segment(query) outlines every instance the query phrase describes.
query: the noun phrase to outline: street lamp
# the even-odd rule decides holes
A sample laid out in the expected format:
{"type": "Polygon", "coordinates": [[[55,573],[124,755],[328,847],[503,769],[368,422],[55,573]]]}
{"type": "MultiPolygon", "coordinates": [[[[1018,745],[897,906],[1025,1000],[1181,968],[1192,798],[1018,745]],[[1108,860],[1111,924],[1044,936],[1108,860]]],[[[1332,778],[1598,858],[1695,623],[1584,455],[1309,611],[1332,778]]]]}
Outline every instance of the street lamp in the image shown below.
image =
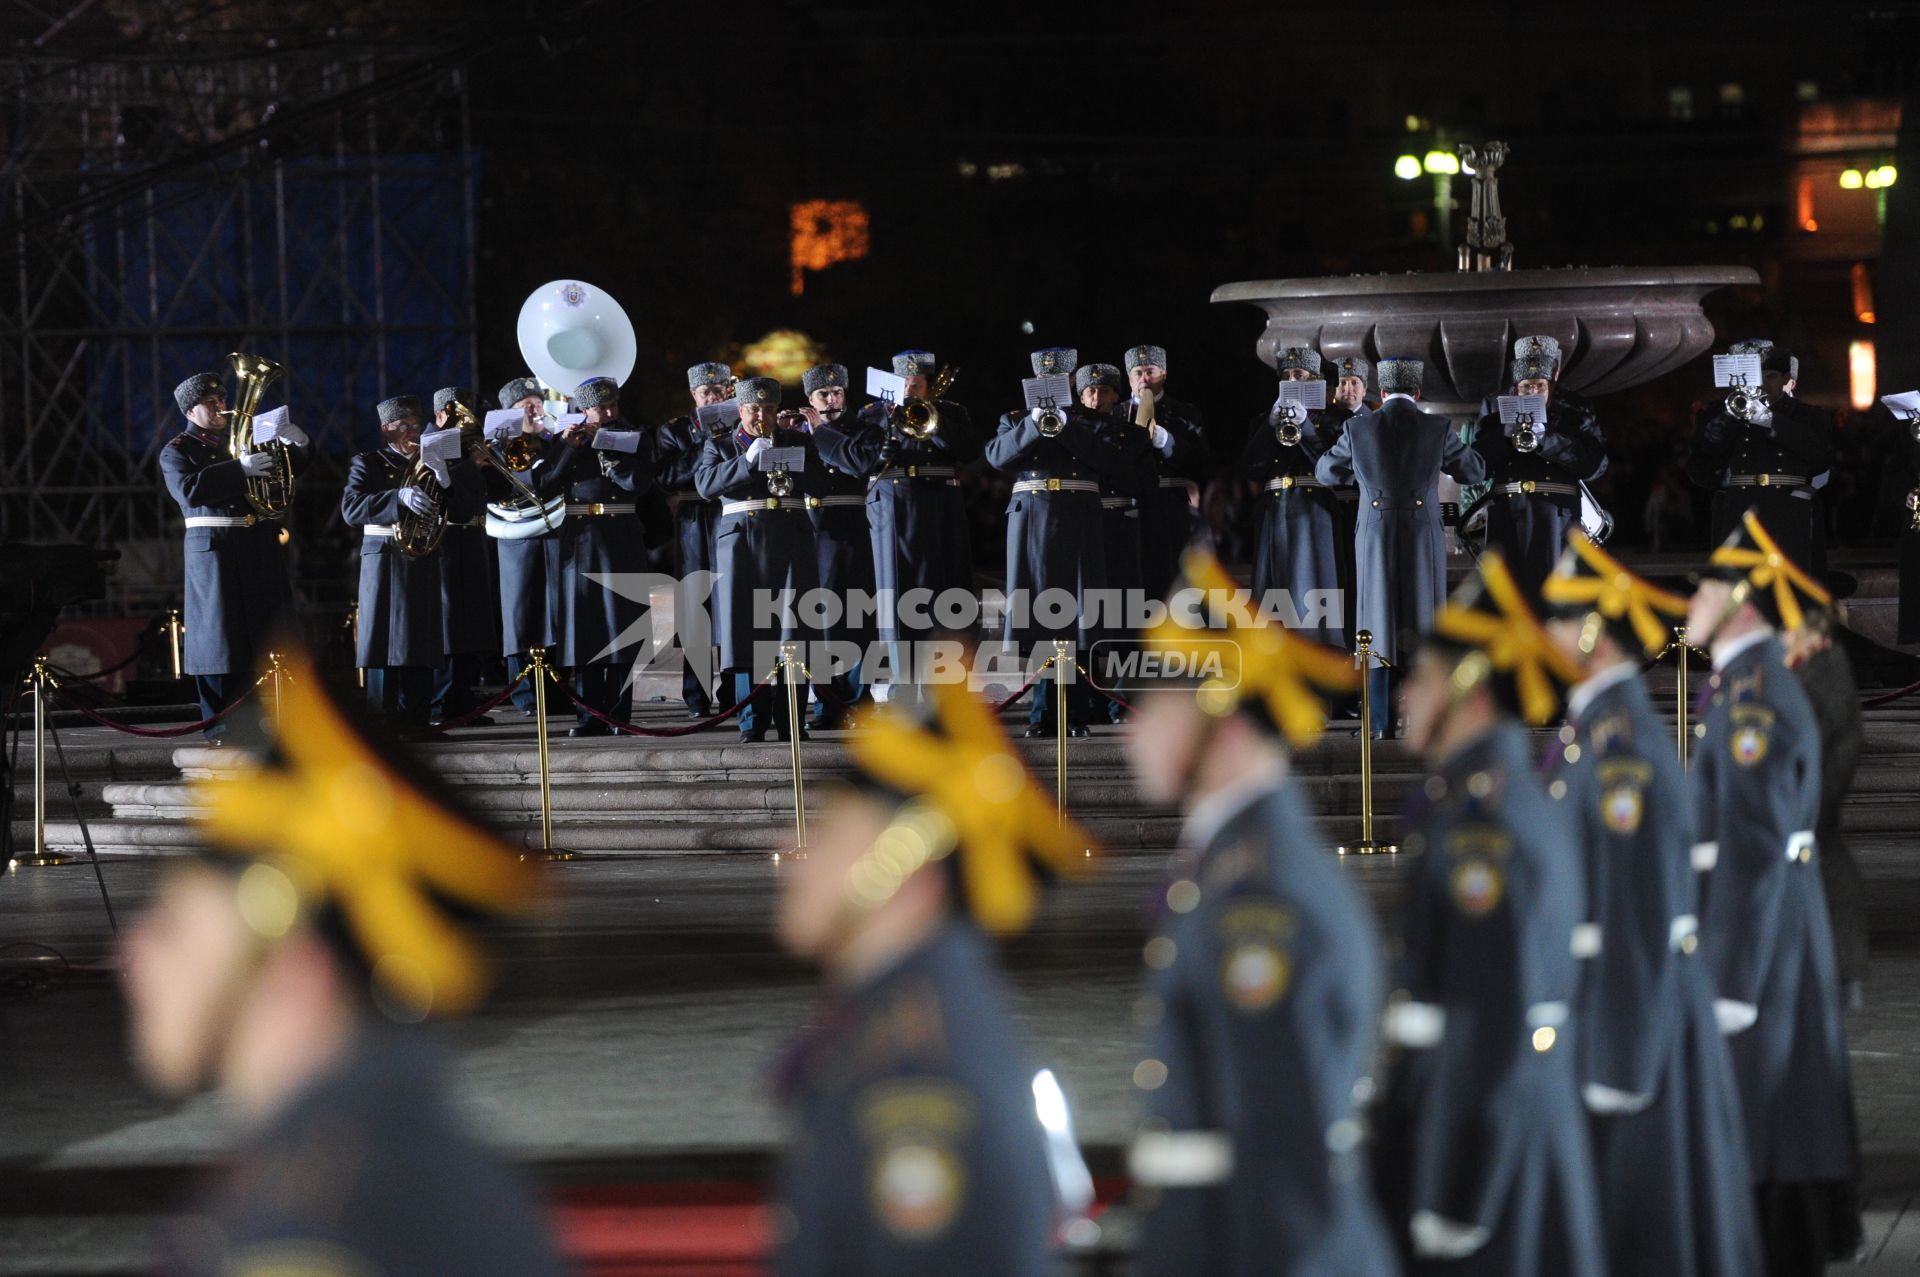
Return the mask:
{"type": "Polygon", "coordinates": [[[1412,154],[1404,154],[1397,158],[1394,167],[1395,175],[1401,179],[1410,181],[1416,179],[1421,175],[1422,167],[1420,159],[1412,154]]]}

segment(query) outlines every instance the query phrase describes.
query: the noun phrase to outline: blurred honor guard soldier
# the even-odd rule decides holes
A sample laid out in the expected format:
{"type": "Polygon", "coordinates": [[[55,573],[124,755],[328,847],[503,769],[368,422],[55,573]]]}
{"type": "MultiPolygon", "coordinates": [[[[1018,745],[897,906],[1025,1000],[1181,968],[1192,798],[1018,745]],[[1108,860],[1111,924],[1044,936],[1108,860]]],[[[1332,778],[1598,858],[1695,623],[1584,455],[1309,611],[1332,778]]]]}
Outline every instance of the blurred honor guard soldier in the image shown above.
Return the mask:
{"type": "MultiPolygon", "coordinates": [[[[867,481],[844,450],[828,456],[828,440],[820,437],[821,429],[844,418],[849,389],[847,368],[836,363],[812,367],[803,376],[803,389],[809,402],[803,411],[821,454],[820,470],[807,485],[807,503],[816,539],[820,585],[846,609],[875,592],[873,548],[867,512],[867,481]]],[[[816,709],[812,725],[828,729],[844,726],[850,707],[867,699],[857,663],[849,672],[833,676],[816,709]]],[[[840,622],[828,628],[828,641],[855,644],[863,651],[876,637],[871,617],[846,610],[840,622]]],[[[832,438],[836,447],[846,439],[836,430],[832,438]]],[[[826,671],[815,670],[817,679],[826,671]]]]}
{"type": "MultiPolygon", "coordinates": [[[[1145,433],[1147,447],[1140,455],[1146,466],[1130,483],[1115,481],[1101,499],[1106,575],[1102,584],[1123,608],[1128,600],[1142,597],[1144,591],[1141,502],[1158,494],[1157,477],[1165,450],[1174,448],[1173,435],[1157,422],[1143,428],[1130,417],[1115,414],[1127,381],[1120,368],[1105,363],[1079,366],[1074,372],[1074,385],[1082,408],[1089,414],[1112,422],[1117,432],[1145,433]]],[[[1088,688],[1096,713],[1117,724],[1125,719],[1125,708],[1119,701],[1088,688]]],[[[1101,637],[1120,639],[1129,637],[1119,616],[1101,630],[1101,637]]],[[[1081,662],[1092,668],[1094,662],[1084,655],[1081,662]]],[[[1096,672],[1095,681],[1105,683],[1096,672]]]]}
{"type": "MultiPolygon", "coordinates": [[[[1354,414],[1315,466],[1316,477],[1331,488],[1358,483],[1359,499],[1356,539],[1357,629],[1372,632],[1374,651],[1397,663],[1410,654],[1446,594],[1446,538],[1439,511],[1438,478],[1442,471],[1464,484],[1482,480],[1485,467],[1445,416],[1425,414],[1417,405],[1425,365],[1416,358],[1381,359],[1377,370],[1383,399],[1378,409],[1354,414]]],[[[1374,735],[1391,735],[1392,671],[1378,667],[1370,672],[1374,735]]]]}
{"type": "Polygon", "coordinates": [[[1743,1117],[1727,1050],[1714,1016],[1712,978],[1699,957],[1691,802],[1668,722],[1657,713],[1638,665],[1663,651],[1687,600],[1651,587],[1577,531],[1560,564],[1543,585],[1548,630],[1566,658],[1584,668],[1585,677],[1569,691],[1555,778],[1549,788],[1579,825],[1588,907],[1572,944],[1582,970],[1574,1045],[1583,1099],[1590,1116],[1610,1272],[1622,1277],[1656,1274],[1733,1277],[1761,1272],[1760,1245],[1748,1172],[1743,1117]]]}
{"type": "Polygon", "coordinates": [[[447,1069],[412,1024],[426,1017],[462,1015],[479,1002],[487,981],[482,922],[530,910],[543,888],[537,869],[369,746],[325,697],[323,675],[304,654],[295,654],[283,692],[275,758],[201,785],[195,801],[211,853],[168,870],[152,907],[127,940],[123,964],[135,1060],[154,1088],[176,1099],[206,1088],[220,1092],[245,1132],[220,1190],[169,1238],[160,1271],[184,1276],[298,1274],[304,1277],[406,1277],[413,1274],[543,1275],[562,1271],[526,1187],[467,1134],[448,1099],[447,1069]]]}
{"type": "MultiPolygon", "coordinates": [[[[442,609],[445,656],[436,674],[429,716],[435,723],[464,715],[479,703],[474,690],[487,663],[500,656],[500,637],[494,620],[498,614],[495,593],[496,572],[491,539],[486,535],[484,510],[476,508],[461,521],[449,521],[439,552],[442,565],[442,609]]],[[[469,388],[447,387],[434,394],[435,425],[440,429],[459,428],[453,407],[456,400],[466,408],[478,425],[477,394],[469,388]]],[[[471,464],[484,455],[477,436],[466,455],[471,464]]],[[[491,725],[491,718],[472,719],[470,725],[491,725]]]]}
{"type": "MultiPolygon", "coordinates": [[[[501,541],[498,547],[502,636],[508,679],[514,680],[531,665],[528,654],[535,648],[551,648],[556,641],[555,620],[558,613],[561,576],[561,540],[557,529],[522,539],[501,541]]],[[[558,490],[554,464],[562,450],[557,437],[546,429],[545,401],[539,381],[525,376],[506,383],[497,393],[501,409],[519,408],[525,415],[518,435],[499,441],[503,454],[516,447],[531,458],[522,480],[542,497],[551,498],[558,490]]],[[[535,711],[535,692],[529,679],[516,685],[512,702],[530,717],[535,711]]],[[[506,502],[513,494],[506,481],[490,471],[486,477],[490,501],[506,502]]]]}
{"type": "Polygon", "coordinates": [[[1124,363],[1134,405],[1153,400],[1153,421],[1160,429],[1153,444],[1159,456],[1157,488],[1139,502],[1143,585],[1149,597],[1162,598],[1179,573],[1182,555],[1201,530],[1198,509],[1200,488],[1211,476],[1211,457],[1195,408],[1175,400],[1165,393],[1167,355],[1163,347],[1142,344],[1126,351],[1124,363]]]}
{"type": "MultiPolygon", "coordinates": [[[[381,401],[376,408],[384,445],[353,456],[340,504],[343,523],[361,528],[356,663],[365,670],[369,709],[411,728],[426,724],[435,674],[445,656],[442,614],[442,560],[439,550],[416,557],[402,552],[394,542],[403,513],[426,517],[431,506],[427,488],[416,480],[421,461],[421,412],[418,397],[404,394],[381,401]]],[[[444,487],[449,517],[471,517],[481,503],[469,484],[441,483],[437,473],[426,481],[444,487]]]]}
{"type": "Polygon", "coordinates": [[[1399,1054],[1378,1119],[1381,1138],[1376,1168],[1394,1226],[1411,1250],[1410,1272],[1598,1277],[1607,1271],[1586,1120],[1581,1108],[1569,1011],[1580,981],[1570,943],[1582,913],[1582,875],[1572,814],[1549,798],[1536,779],[1523,719],[1541,725],[1558,709],[1557,687],[1579,678],[1532,615],[1498,553],[1488,553],[1440,613],[1405,682],[1407,739],[1434,771],[1404,843],[1412,857],[1403,924],[1401,989],[1390,995],[1382,1035],[1399,1054]]]}
{"type": "Polygon", "coordinates": [[[1515,342],[1510,392],[1517,396],[1539,395],[1548,399],[1545,419],[1531,426],[1504,426],[1496,412],[1480,419],[1472,447],[1482,459],[1491,489],[1487,497],[1487,544],[1501,552],[1524,590],[1533,595],[1553,569],[1571,530],[1579,526],[1581,483],[1597,480],[1608,466],[1605,442],[1592,412],[1557,395],[1555,383],[1562,367],[1561,347],[1552,337],[1533,336],[1515,342]]]}
{"type": "Polygon", "coordinates": [[[1820,801],[1816,832],[1823,889],[1833,934],[1845,1008],[1852,1011],[1864,1005],[1862,986],[1868,962],[1869,940],[1861,873],[1840,824],[1843,804],[1852,787],[1856,767],[1865,747],[1859,688],[1845,650],[1833,640],[1833,616],[1823,609],[1803,609],[1802,626],[1785,636],[1787,662],[1805,690],[1819,726],[1821,769],[1820,801]]]}
{"type": "MultiPolygon", "coordinates": [[[[1356,490],[1352,486],[1329,487],[1316,476],[1315,463],[1337,438],[1351,412],[1340,406],[1289,423],[1277,401],[1269,411],[1256,415],[1239,461],[1240,473],[1263,488],[1254,552],[1252,589],[1256,599],[1284,589],[1303,623],[1303,636],[1351,651],[1345,620],[1353,585],[1356,490]],[[1308,625],[1315,593],[1333,592],[1333,611],[1320,613],[1320,624],[1308,625]]],[[[1308,382],[1322,377],[1322,358],[1310,348],[1288,347],[1276,352],[1281,381],[1308,382]]]]}
{"type": "MultiPolygon", "coordinates": [[[[684,583],[675,592],[675,628],[682,636],[689,632],[683,621],[692,609],[707,607],[707,590],[689,588],[684,582],[691,573],[714,571],[714,540],[718,517],[718,503],[702,499],[695,490],[694,476],[707,436],[691,413],[658,426],[655,437],[658,477],[673,503],[675,530],[672,566],[676,579],[684,583]]],[[[695,409],[725,402],[732,394],[733,373],[726,363],[702,362],[689,367],[686,378],[695,409]]],[[[711,657],[688,653],[681,695],[691,718],[707,718],[714,710],[706,669],[711,657]]]]}
{"type": "Polygon", "coordinates": [[[1730,411],[1726,396],[1704,408],[1686,468],[1693,481],[1712,490],[1712,538],[1717,545],[1736,532],[1747,509],[1754,510],[1786,556],[1798,565],[1821,569],[1816,532],[1819,517],[1812,482],[1829,469],[1832,453],[1831,424],[1825,413],[1794,398],[1799,362],[1786,348],[1762,339],[1734,343],[1729,354],[1759,354],[1762,368],[1761,393],[1748,395],[1744,418],[1730,411]]]}
{"type": "Polygon", "coordinates": [[[1714,980],[1719,1027],[1727,1034],[1743,1109],[1769,1277],[1822,1274],[1828,1261],[1850,1256],[1861,1241],[1856,1192],[1859,1167],[1849,1064],[1841,1018],[1841,993],[1816,856],[1820,788],[1819,725],[1799,683],[1786,668],[1775,628],[1798,629],[1806,607],[1829,607],[1831,597],[1781,550],[1752,509],[1732,536],[1715,551],[1690,606],[1687,629],[1712,651],[1715,673],[1691,776],[1699,826],[1692,861],[1702,881],[1701,952],[1714,980]]]}
{"type": "MultiPolygon", "coordinates": [[[[1106,588],[1108,580],[1101,496],[1143,491],[1155,485],[1150,444],[1143,430],[1067,405],[1059,406],[1057,431],[1043,434],[1039,410],[1004,414],[985,454],[990,463],[1017,476],[1008,508],[1006,590],[1010,599],[1024,590],[1028,608],[1010,607],[1006,619],[1006,640],[1028,653],[1048,639],[1061,638],[1075,642],[1075,659],[1085,663],[1087,642],[1096,636],[1087,613],[1089,591],[1106,588]],[[1077,613],[1063,625],[1048,621],[1039,596],[1051,589],[1073,595],[1077,613]]],[[[1052,735],[1055,731],[1054,670],[1034,688],[1028,736],[1052,735]]],[[[1072,736],[1087,736],[1092,696],[1083,679],[1073,676],[1067,693],[1068,731],[1072,736]]],[[[1067,376],[1077,368],[1077,351],[1051,347],[1031,355],[1035,376],[1067,376]]]]}
{"type": "MultiPolygon", "coordinates": [[[[263,451],[235,460],[227,453],[226,397],[216,374],[200,373],[187,378],[174,389],[175,402],[189,424],[161,450],[160,467],[166,486],[185,518],[183,616],[186,632],[182,669],[195,680],[202,718],[210,718],[251,689],[257,662],[264,656],[270,628],[291,599],[290,576],[280,538],[281,525],[256,516],[246,498],[246,479],[271,467],[271,456],[263,451]]],[[[289,422],[280,428],[279,437],[291,445],[304,446],[308,436],[289,422]]],[[[204,730],[209,740],[219,740],[224,726],[215,723],[204,730]]]]}
{"type": "Polygon", "coordinates": [[[1016,1044],[999,972],[981,932],[1023,931],[1038,905],[1038,876],[1085,873],[1089,841],[1076,823],[1057,824],[1051,795],[1031,778],[989,709],[958,683],[928,686],[938,719],[924,728],[890,707],[848,740],[862,787],[842,791],[824,814],[809,855],[784,874],[778,921],[787,948],[821,965],[835,992],[782,1072],[795,1126],[781,1174],[773,1271],[781,1277],[896,1277],[905,1273],[1039,1277],[1055,1272],[1050,1255],[1057,1192],[1035,1103],[1035,1073],[1016,1044]]]}
{"type": "MultiPolygon", "coordinates": [[[[888,426],[886,405],[874,402],[819,432],[820,447],[837,469],[871,478],[867,507],[878,601],[878,637],[889,644],[894,687],[887,694],[903,701],[917,699],[917,688],[907,680],[914,667],[912,645],[933,638],[940,628],[931,616],[934,603],[946,591],[974,592],[970,526],[958,484],[957,469],[979,458],[982,444],[965,408],[951,400],[940,399],[938,431],[923,439],[913,439],[888,426]],[[916,616],[902,616],[912,592],[916,616]]],[[[892,372],[905,380],[907,397],[925,398],[938,365],[933,351],[907,350],[892,357],[892,372]]]]}
{"type": "Polygon", "coordinates": [[[1192,670],[1222,662],[1203,682],[1147,691],[1125,744],[1134,775],[1150,802],[1184,805],[1186,822],[1165,890],[1157,933],[1146,949],[1151,989],[1139,1018],[1150,1021],[1148,1057],[1133,1073],[1145,1096],[1146,1119],[1133,1147],[1129,1170],[1146,1215],[1138,1257],[1142,1273],[1159,1277],[1253,1277],[1271,1273],[1391,1277],[1399,1268],[1391,1237],[1370,1192],[1355,1092],[1367,1087],[1383,990],[1379,942],[1366,905],[1315,829],[1315,816],[1289,768],[1289,750],[1308,747],[1325,728],[1323,694],[1358,688],[1351,655],[1308,643],[1263,620],[1235,596],[1237,585],[1210,555],[1190,551],[1186,586],[1208,592],[1213,625],[1183,625],[1171,615],[1147,635],[1149,650],[1183,656],[1192,670]]]}
{"type": "MultiPolygon", "coordinates": [[[[562,433],[563,454],[555,466],[564,478],[567,506],[562,531],[562,602],[557,663],[574,668],[575,695],[594,711],[620,721],[630,720],[632,701],[631,669],[649,605],[646,599],[631,598],[606,577],[647,572],[647,554],[635,498],[654,482],[652,455],[644,433],[628,426],[619,416],[619,385],[611,377],[595,377],[581,383],[572,398],[587,420],[562,433]]],[[[615,730],[582,707],[570,737],[606,735],[615,730]]]]}
{"type": "MultiPolygon", "coordinates": [[[[739,718],[742,742],[764,741],[770,724],[784,742],[795,729],[807,740],[803,725],[788,723],[783,669],[774,686],[748,696],[749,691],[772,666],[768,650],[784,640],[807,644],[825,641],[822,633],[800,628],[798,600],[819,585],[819,564],[806,484],[816,481],[822,464],[813,439],[797,411],[781,423],[781,384],[773,378],[742,378],[737,385],[741,426],[729,435],[708,439],[694,478],[701,497],[722,502],[716,541],[715,622],[723,672],[723,694],[742,705],[739,718]],[[797,472],[759,469],[759,458],[773,448],[805,450],[805,460],[797,472]],[[770,629],[761,625],[770,608],[783,608],[789,622],[770,629]]],[[[808,692],[802,687],[797,704],[804,713],[808,692]]]]}

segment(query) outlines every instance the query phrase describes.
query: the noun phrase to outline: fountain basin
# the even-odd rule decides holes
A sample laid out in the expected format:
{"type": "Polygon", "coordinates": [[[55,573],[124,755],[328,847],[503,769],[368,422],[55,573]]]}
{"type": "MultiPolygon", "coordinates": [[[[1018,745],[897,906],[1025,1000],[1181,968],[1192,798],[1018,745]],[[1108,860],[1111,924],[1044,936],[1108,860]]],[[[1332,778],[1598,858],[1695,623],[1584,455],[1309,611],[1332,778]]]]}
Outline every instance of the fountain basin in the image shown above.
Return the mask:
{"type": "Polygon", "coordinates": [[[1667,268],[1617,267],[1333,277],[1233,282],[1215,288],[1212,303],[1249,303],[1267,311],[1267,325],[1256,346],[1259,357],[1272,367],[1277,348],[1306,345],[1327,358],[1419,357],[1427,363],[1423,396],[1437,411],[1474,412],[1485,396],[1505,390],[1513,341],[1527,335],[1548,335],[1559,340],[1565,358],[1559,385],[1587,396],[1617,391],[1648,382],[1708,350],[1715,334],[1700,305],[1704,295],[1721,287],[1758,285],[1758,273],[1747,267],[1695,266],[1667,268]]]}

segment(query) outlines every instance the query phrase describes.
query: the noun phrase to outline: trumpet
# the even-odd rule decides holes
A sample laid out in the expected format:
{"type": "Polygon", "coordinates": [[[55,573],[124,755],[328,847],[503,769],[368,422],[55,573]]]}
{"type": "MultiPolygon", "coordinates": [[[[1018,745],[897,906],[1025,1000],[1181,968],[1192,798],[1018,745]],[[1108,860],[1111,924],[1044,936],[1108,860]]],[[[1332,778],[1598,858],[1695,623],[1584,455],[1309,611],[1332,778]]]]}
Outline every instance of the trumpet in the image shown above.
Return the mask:
{"type": "Polygon", "coordinates": [[[1522,416],[1509,431],[1508,436],[1515,453],[1530,454],[1538,450],[1541,440],[1534,423],[1530,418],[1522,416]]]}
{"type": "Polygon", "coordinates": [[[1298,406],[1293,403],[1284,403],[1280,405],[1274,426],[1279,446],[1288,447],[1298,446],[1302,438],[1301,425],[1298,406]]]}
{"type": "Polygon", "coordinates": [[[940,415],[936,400],[942,398],[958,374],[952,367],[943,367],[931,382],[926,397],[909,397],[888,411],[888,425],[903,436],[916,441],[923,441],[934,436],[939,428],[940,415]]]}
{"type": "Polygon", "coordinates": [[[257,446],[252,439],[254,417],[263,391],[284,372],[282,366],[262,356],[235,352],[228,356],[237,386],[235,405],[226,410],[229,427],[229,455],[236,461],[255,452],[267,452],[275,459],[272,468],[266,474],[246,477],[245,486],[247,500],[256,513],[265,518],[276,519],[283,517],[291,507],[294,491],[294,479],[287,445],[277,439],[257,446]]]}
{"type": "Polygon", "coordinates": [[[1055,404],[1047,400],[1042,406],[1036,420],[1036,428],[1043,437],[1054,437],[1061,433],[1065,423],[1065,418],[1055,404]]]}
{"type": "Polygon", "coordinates": [[[1728,393],[1725,403],[1727,413],[1742,422],[1752,422],[1769,403],[1768,397],[1763,389],[1749,387],[1737,382],[1728,393]]]}

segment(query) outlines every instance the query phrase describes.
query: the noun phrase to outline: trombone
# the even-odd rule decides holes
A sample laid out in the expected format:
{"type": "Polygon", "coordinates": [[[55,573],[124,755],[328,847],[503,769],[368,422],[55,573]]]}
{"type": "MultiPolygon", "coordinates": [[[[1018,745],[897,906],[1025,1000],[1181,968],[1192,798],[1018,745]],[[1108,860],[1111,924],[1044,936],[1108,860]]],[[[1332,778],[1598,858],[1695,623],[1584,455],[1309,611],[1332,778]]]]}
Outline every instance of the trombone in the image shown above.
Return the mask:
{"type": "Polygon", "coordinates": [[[941,369],[930,384],[925,397],[909,397],[888,410],[888,426],[910,440],[923,441],[932,437],[938,432],[940,417],[937,401],[945,395],[957,375],[957,370],[949,366],[941,369]]]}

